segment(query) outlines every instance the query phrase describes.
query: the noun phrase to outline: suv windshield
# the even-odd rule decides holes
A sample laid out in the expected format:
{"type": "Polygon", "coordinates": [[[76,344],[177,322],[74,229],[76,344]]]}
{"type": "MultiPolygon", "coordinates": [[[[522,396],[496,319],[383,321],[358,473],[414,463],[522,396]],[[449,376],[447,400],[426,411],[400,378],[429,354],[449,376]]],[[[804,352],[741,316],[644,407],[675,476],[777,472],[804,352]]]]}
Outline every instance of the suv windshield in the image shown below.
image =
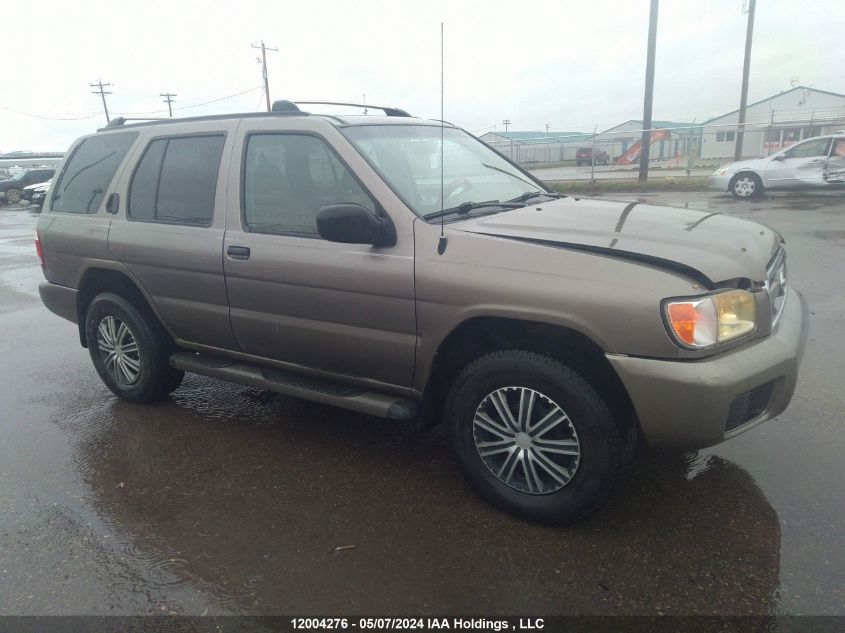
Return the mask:
{"type": "Polygon", "coordinates": [[[426,216],[444,209],[451,209],[470,202],[510,201],[520,197],[528,191],[546,191],[543,187],[498,154],[461,129],[443,127],[443,200],[441,200],[441,127],[426,125],[361,125],[341,129],[347,137],[390,185],[419,216],[426,216]]]}

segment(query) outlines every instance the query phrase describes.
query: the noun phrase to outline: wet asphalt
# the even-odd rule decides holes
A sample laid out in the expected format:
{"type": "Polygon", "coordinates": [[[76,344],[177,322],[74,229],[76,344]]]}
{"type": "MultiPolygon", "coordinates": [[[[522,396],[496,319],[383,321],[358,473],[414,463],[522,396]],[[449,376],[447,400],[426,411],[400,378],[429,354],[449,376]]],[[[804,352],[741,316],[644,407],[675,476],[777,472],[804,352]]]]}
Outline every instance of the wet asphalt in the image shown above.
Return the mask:
{"type": "Polygon", "coordinates": [[[565,528],[539,527],[505,515],[481,502],[462,480],[438,430],[421,433],[409,424],[389,422],[193,375],[163,403],[144,407],[119,401],[100,383],[72,324],[49,313],[38,300],[37,283],[43,278],[32,245],[37,213],[0,207],[0,614],[538,614],[845,614],[845,371],[845,195],[780,195],[747,204],[709,193],[639,195],[641,199],[739,215],[770,225],[786,236],[792,285],[805,294],[811,309],[810,338],[795,399],[783,415],[713,449],[692,453],[646,451],[607,507],[585,523],[565,528]]]}

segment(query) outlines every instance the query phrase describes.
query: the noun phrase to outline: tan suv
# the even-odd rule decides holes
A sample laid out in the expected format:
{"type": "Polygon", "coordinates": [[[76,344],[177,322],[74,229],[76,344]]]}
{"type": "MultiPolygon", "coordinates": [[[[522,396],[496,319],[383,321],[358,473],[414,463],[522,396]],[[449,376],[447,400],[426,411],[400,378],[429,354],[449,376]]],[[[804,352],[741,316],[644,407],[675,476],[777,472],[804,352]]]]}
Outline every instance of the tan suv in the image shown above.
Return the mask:
{"type": "Polygon", "coordinates": [[[73,144],[49,193],[38,225],[37,244],[47,281],[39,286],[43,302],[55,313],[79,324],[79,336],[103,382],[120,398],[145,403],[174,391],[187,371],[387,418],[445,422],[460,466],[473,487],[497,506],[538,521],[575,522],[600,506],[614,488],[639,436],[654,444],[702,447],[720,442],[784,411],[792,395],[806,338],[806,307],[801,296],[787,286],[783,239],[762,225],[712,213],[560,196],[465,131],[388,108],[385,116],[309,115],[290,102],[277,102],[272,113],[202,117],[127,124],[121,119],[73,144]]]}

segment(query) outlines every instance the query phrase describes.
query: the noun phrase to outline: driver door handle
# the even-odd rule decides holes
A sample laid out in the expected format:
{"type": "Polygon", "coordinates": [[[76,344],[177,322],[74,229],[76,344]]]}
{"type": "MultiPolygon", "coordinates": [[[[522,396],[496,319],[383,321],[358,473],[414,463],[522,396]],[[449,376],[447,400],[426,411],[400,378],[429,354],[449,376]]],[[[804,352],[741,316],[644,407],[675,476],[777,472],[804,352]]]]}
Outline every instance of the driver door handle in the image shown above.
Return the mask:
{"type": "Polygon", "coordinates": [[[250,247],[238,246],[230,245],[227,249],[227,254],[230,259],[244,260],[248,260],[250,256],[250,247]]]}
{"type": "Polygon", "coordinates": [[[813,159],[815,160],[811,160],[809,164],[823,164],[825,161],[822,159],[813,159]]]}

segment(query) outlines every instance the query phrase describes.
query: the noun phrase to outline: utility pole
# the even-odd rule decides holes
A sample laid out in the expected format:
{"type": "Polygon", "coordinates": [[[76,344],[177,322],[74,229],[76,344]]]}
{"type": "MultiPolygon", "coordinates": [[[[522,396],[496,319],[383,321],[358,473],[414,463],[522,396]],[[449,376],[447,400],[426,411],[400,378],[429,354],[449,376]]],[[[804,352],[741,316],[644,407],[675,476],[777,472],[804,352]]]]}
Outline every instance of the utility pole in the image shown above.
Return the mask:
{"type": "MultiPolygon", "coordinates": [[[[514,161],[513,142],[513,138],[511,138],[510,141],[510,157],[511,161],[514,161]]],[[[507,134],[509,126],[510,126],[511,122],[509,119],[506,119],[502,122],[505,127],[505,133],[507,134]]]]}
{"type": "Polygon", "coordinates": [[[160,96],[164,98],[164,100],[167,104],[170,118],[173,118],[171,104],[174,100],[173,97],[178,96],[177,94],[168,92],[166,93],[160,93],[160,96]]]}
{"type": "Polygon", "coordinates": [[[104,109],[106,120],[108,124],[110,122],[110,118],[106,100],[105,96],[113,93],[109,91],[105,91],[104,88],[112,86],[109,82],[104,84],[100,79],[98,82],[89,84],[90,87],[99,89],[92,91],[92,94],[99,94],[101,97],[104,109]]]}
{"type": "Polygon", "coordinates": [[[652,120],[653,93],[655,66],[656,38],[658,11],[658,0],[651,0],[650,7],[650,15],[648,36],[647,59],[645,86],[643,123],[643,129],[641,137],[641,146],[638,182],[646,182],[648,178],[648,167],[652,120]]]}
{"type": "Polygon", "coordinates": [[[262,57],[259,61],[262,65],[262,74],[264,82],[264,89],[266,100],[267,111],[271,112],[271,106],[266,58],[266,51],[268,50],[277,52],[279,49],[266,46],[263,40],[261,40],[260,45],[252,44],[251,47],[255,49],[260,49],[262,53],[262,57]]]}
{"type": "Polygon", "coordinates": [[[747,28],[742,80],[741,95],[738,123],[735,146],[735,161],[741,160],[743,148],[746,114],[748,83],[749,83],[750,63],[756,3],[756,0],[749,0],[747,28]]]}
{"type": "Polygon", "coordinates": [[[550,126],[549,123],[546,123],[545,126],[545,130],[547,134],[549,131],[550,126]]]}

